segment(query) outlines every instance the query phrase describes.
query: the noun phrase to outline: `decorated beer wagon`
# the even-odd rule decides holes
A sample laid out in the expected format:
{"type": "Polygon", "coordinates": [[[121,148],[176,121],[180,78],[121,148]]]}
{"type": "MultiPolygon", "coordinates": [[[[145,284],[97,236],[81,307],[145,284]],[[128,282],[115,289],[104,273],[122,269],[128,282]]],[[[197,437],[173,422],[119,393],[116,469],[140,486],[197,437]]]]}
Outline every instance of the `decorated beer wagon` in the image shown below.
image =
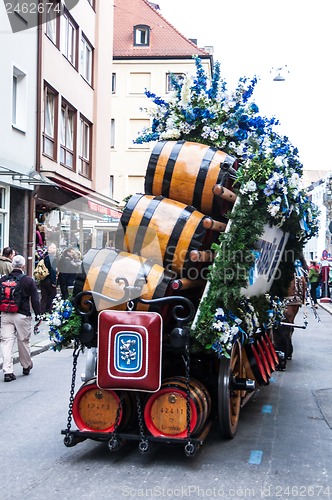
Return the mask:
{"type": "MultiPolygon", "coordinates": [[[[65,341],[74,339],[73,370],[67,426],[63,431],[65,446],[72,446],[86,439],[106,442],[112,452],[131,441],[137,441],[140,452],[145,453],[153,442],[183,445],[187,456],[192,456],[203,443],[212,425],[218,424],[222,438],[234,438],[238,426],[241,409],[259,386],[266,386],[285,354],[275,348],[275,338],[283,318],[288,290],[295,273],[294,261],[299,258],[303,245],[317,230],[314,208],[300,187],[301,165],[288,139],[273,132],[274,119],[268,120],[259,116],[257,106],[249,101],[255,82],[243,79],[232,96],[227,94],[216,63],[211,85],[203,74],[200,60],[196,57],[197,79],[174,80],[174,97],[167,102],[148,92],[155,104],[152,129],[144,132],[137,141],[156,141],[146,169],[144,193],[134,194],[129,198],[123,211],[113,248],[90,249],[84,257],[81,273],[77,276],[72,302],[61,301],[59,307],[72,334],[65,341]],[[78,356],[82,349],[87,349],[84,384],[77,391],[75,385],[78,356]]],[[[66,344],[50,319],[56,350],[66,344]]]]}

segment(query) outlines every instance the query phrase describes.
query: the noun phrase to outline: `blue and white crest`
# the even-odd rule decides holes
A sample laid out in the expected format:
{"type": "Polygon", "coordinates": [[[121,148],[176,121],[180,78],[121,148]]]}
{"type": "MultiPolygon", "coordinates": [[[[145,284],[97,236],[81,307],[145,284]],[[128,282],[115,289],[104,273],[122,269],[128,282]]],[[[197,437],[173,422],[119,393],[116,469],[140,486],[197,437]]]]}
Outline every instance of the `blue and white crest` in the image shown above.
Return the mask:
{"type": "Polygon", "coordinates": [[[142,338],[140,334],[130,331],[116,333],[114,344],[115,353],[114,360],[115,368],[120,372],[128,372],[132,373],[139,372],[142,367],[142,338]]]}

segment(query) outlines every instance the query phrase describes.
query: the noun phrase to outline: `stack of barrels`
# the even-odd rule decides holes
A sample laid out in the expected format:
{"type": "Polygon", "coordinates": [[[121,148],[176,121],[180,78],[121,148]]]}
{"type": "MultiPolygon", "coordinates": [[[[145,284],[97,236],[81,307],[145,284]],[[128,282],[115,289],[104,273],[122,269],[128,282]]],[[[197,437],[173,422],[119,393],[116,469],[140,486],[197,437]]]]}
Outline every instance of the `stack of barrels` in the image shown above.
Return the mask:
{"type": "MultiPolygon", "coordinates": [[[[156,143],[149,160],[146,173],[144,194],[135,194],[130,197],[123,211],[116,237],[115,249],[90,250],[84,258],[85,283],[83,288],[117,299],[118,303],[111,305],[101,298],[96,309],[125,309],[126,304],[121,302],[124,284],[119,278],[124,277],[131,286],[141,282],[140,297],[147,299],[158,298],[179,293],[194,298],[193,302],[199,303],[207,277],[205,272],[213,260],[211,245],[218,240],[219,233],[227,227],[227,215],[236,200],[236,195],[232,189],[237,167],[236,159],[216,148],[197,143],[182,141],[166,141],[156,143]]],[[[187,433],[186,404],[186,383],[180,376],[163,381],[161,389],[147,399],[144,412],[145,423],[151,434],[182,438],[187,433]]],[[[90,382],[82,387],[77,396],[74,406],[74,417],[78,426],[85,430],[112,430],[119,398],[113,390],[110,394],[90,382]],[[91,407],[97,407],[102,418],[96,419],[90,411],[91,407]]],[[[190,397],[191,433],[199,433],[210,412],[210,397],[205,387],[199,381],[191,379],[189,387],[190,397]]],[[[122,398],[127,409],[131,407],[131,398],[122,398]]],[[[147,305],[138,303],[135,307],[139,310],[149,309],[147,305]]]]}

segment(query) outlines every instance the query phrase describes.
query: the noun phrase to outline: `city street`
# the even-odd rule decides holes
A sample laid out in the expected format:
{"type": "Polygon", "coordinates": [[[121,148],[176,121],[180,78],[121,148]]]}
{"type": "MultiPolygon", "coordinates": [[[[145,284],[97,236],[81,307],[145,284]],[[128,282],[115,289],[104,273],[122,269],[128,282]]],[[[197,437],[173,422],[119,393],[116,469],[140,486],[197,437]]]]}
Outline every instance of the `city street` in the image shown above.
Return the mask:
{"type": "MultiPolygon", "coordinates": [[[[28,377],[21,376],[21,366],[15,363],[16,381],[5,384],[1,373],[0,387],[1,443],[1,496],[2,500],[21,499],[32,500],[126,498],[256,498],[305,498],[324,499],[332,497],[332,340],[331,313],[319,307],[320,322],[315,319],[311,309],[307,308],[309,324],[306,330],[296,329],[293,336],[294,354],[285,372],[275,372],[268,386],[261,387],[241,412],[238,432],[233,440],[223,440],[219,437],[217,424],[213,426],[204,444],[193,458],[186,457],[182,446],[178,447],[156,445],[148,455],[140,455],[135,442],[127,444],[118,452],[110,453],[106,444],[87,440],[70,449],[64,446],[61,430],[66,428],[72,363],[72,349],[57,353],[47,350],[34,356],[34,368],[28,377]]],[[[80,375],[84,368],[86,353],[79,357],[77,388],[81,385],[80,375]]],[[[297,323],[303,323],[302,310],[297,316],[297,323]]]]}

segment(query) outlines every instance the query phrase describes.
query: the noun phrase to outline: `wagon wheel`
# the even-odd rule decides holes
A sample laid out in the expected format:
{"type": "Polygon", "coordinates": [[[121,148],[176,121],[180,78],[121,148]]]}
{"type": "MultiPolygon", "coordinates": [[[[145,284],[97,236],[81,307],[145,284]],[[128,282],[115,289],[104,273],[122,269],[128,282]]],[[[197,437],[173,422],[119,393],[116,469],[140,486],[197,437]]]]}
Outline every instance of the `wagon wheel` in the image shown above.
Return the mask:
{"type": "Polygon", "coordinates": [[[225,438],[234,438],[237,428],[240,414],[241,402],[241,390],[235,390],[232,386],[234,379],[243,377],[243,369],[241,345],[238,341],[232,347],[230,359],[222,358],[220,359],[218,379],[218,417],[221,436],[225,438]]]}

